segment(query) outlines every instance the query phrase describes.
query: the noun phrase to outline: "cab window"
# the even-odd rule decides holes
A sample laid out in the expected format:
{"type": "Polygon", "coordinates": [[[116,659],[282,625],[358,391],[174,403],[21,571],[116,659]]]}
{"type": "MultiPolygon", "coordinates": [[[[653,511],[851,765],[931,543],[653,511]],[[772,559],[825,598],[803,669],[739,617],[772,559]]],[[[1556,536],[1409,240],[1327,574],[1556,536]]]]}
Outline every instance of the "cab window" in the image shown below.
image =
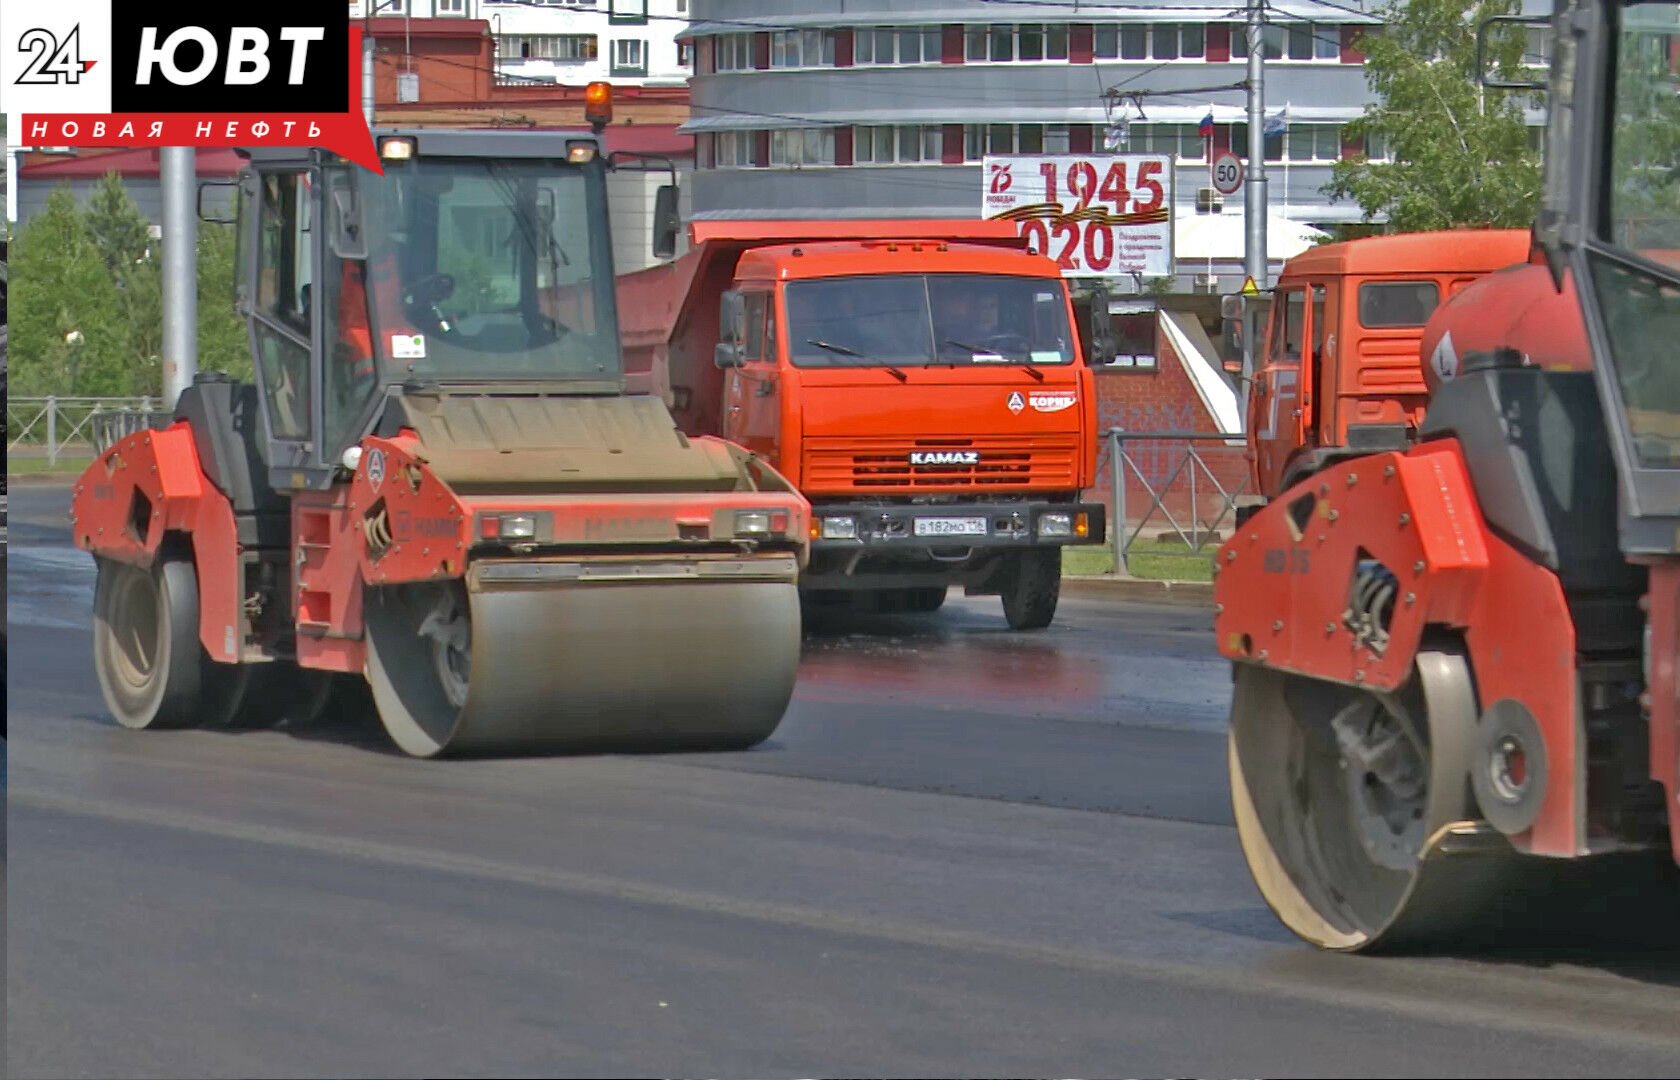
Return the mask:
{"type": "Polygon", "coordinates": [[[1423,327],[1439,302],[1439,289],[1435,282],[1368,282],[1360,285],[1358,307],[1361,326],[1368,329],[1410,328],[1423,327]]]}

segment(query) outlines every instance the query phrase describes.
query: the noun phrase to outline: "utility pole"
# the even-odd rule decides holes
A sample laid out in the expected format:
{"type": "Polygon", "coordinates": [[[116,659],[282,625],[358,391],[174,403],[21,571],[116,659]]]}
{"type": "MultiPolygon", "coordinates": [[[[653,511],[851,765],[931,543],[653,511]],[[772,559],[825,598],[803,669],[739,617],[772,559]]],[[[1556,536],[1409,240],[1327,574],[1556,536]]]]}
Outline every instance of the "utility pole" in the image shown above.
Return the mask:
{"type": "Polygon", "coordinates": [[[163,394],[165,410],[173,410],[182,391],[192,384],[196,373],[197,307],[195,179],[195,149],[191,147],[167,147],[160,149],[160,182],[162,201],[163,394]]]}
{"type": "MultiPolygon", "coordinates": [[[[364,9],[362,47],[362,106],[367,125],[371,128],[374,122],[375,81],[374,72],[374,45],[367,9],[364,9]]],[[[366,0],[369,10],[373,5],[373,0],[366,0]]]]}
{"type": "Polygon", "coordinates": [[[1245,211],[1247,234],[1245,260],[1247,273],[1261,290],[1268,288],[1267,237],[1267,201],[1264,146],[1263,38],[1263,0],[1247,0],[1248,86],[1247,96],[1249,140],[1249,159],[1245,190],[1245,211]]]}
{"type": "MultiPolygon", "coordinates": [[[[1246,234],[1245,269],[1257,288],[1263,290],[1268,287],[1267,238],[1267,205],[1264,144],[1263,43],[1263,0],[1247,0],[1248,88],[1247,92],[1249,147],[1249,160],[1244,189],[1246,234]]],[[[1258,367],[1258,339],[1261,331],[1258,305],[1242,304],[1243,375],[1252,375],[1258,367]]]]}

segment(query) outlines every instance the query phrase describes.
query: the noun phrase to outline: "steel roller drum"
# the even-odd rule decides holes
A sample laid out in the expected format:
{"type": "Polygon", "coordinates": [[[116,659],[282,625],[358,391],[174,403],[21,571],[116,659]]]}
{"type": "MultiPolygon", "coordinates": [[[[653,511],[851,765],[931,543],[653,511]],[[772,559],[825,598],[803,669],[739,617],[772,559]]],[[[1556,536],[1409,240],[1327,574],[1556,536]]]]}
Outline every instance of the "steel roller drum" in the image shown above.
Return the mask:
{"type": "Polygon", "coordinates": [[[791,699],[799,659],[801,631],[795,558],[777,557],[645,560],[598,563],[559,560],[475,563],[464,581],[370,589],[366,601],[367,674],[383,724],[400,748],[413,756],[574,751],[744,748],[772,734],[791,699]]]}

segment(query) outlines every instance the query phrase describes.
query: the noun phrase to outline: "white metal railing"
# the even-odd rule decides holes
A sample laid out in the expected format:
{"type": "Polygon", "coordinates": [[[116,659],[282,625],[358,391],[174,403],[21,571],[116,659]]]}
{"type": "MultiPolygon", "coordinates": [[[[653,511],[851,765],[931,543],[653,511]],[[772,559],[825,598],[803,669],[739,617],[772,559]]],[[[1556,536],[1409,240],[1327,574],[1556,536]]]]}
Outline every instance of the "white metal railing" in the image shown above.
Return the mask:
{"type": "Polygon", "coordinates": [[[42,456],[53,467],[63,455],[98,454],[127,433],[155,426],[169,417],[160,398],[147,396],[129,398],[50,396],[42,397],[9,397],[6,403],[7,456],[42,456]]]}
{"type": "Polygon", "coordinates": [[[1184,546],[1182,551],[1172,550],[1150,554],[1206,560],[1221,541],[1220,526],[1234,527],[1236,507],[1249,488],[1246,437],[1241,433],[1172,431],[1130,432],[1115,427],[1107,430],[1098,469],[1107,462],[1111,494],[1110,535],[1115,575],[1130,576],[1128,559],[1144,529],[1152,523],[1168,526],[1184,546]],[[1131,516],[1145,499],[1148,505],[1136,521],[1131,516]]]}

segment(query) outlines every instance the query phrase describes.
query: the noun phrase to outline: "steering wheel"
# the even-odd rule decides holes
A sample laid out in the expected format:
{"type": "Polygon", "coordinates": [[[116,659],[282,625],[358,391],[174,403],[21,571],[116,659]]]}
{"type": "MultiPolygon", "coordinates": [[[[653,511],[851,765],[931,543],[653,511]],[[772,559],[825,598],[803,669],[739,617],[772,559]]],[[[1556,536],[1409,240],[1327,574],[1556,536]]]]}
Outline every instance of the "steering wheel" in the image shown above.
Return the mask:
{"type": "Polygon", "coordinates": [[[436,331],[446,334],[453,332],[451,321],[438,305],[452,295],[455,289],[455,280],[452,275],[440,273],[429,276],[414,283],[404,292],[403,302],[410,315],[420,314],[425,316],[436,331]]]}
{"type": "Polygon", "coordinates": [[[1001,331],[988,335],[982,339],[982,344],[1001,354],[1017,353],[1026,357],[1030,351],[1030,343],[1026,337],[1017,333],[1005,331],[1001,331]]]}

